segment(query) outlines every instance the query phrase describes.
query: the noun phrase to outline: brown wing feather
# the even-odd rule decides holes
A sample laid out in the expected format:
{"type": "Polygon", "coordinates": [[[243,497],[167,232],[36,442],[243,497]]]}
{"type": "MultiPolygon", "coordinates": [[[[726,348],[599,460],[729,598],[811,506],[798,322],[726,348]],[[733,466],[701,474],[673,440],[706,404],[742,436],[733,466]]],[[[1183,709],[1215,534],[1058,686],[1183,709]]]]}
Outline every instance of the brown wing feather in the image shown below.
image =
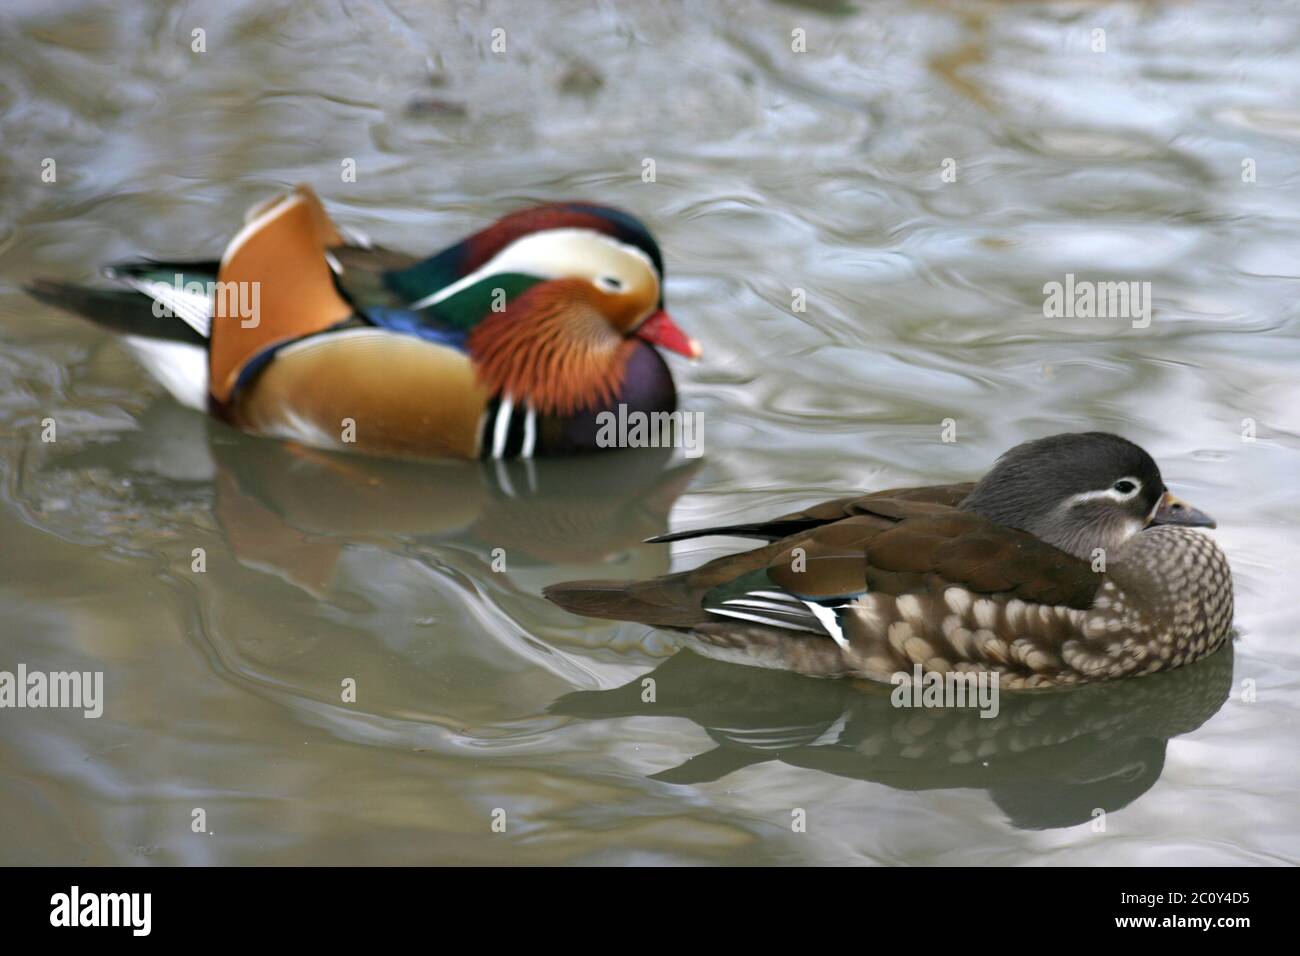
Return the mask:
{"type": "Polygon", "coordinates": [[[1029,602],[1061,605],[1081,609],[1091,607],[1101,580],[1089,565],[1023,532],[1006,528],[952,506],[967,495],[970,485],[949,485],[840,499],[772,520],[767,527],[804,519],[824,522],[754,551],[718,558],[691,572],[634,584],[611,582],[578,582],[549,589],[547,596],[580,613],[681,626],[699,618],[699,600],[706,591],[765,565],[770,581],[802,598],[827,599],[867,591],[894,596],[959,586],[976,593],[999,594],[1029,602]],[[681,601],[673,614],[662,610],[681,601]]]}
{"type": "Polygon", "coordinates": [[[704,595],[712,589],[762,567],[768,562],[778,546],[770,546],[718,559],[693,570],[642,581],[595,580],[567,582],[546,587],[543,592],[545,597],[561,607],[576,614],[614,620],[631,621],[660,627],[687,628],[713,620],[701,605],[704,595]]]}
{"type": "Polygon", "coordinates": [[[827,524],[781,542],[784,546],[769,566],[769,578],[802,597],[830,597],[853,593],[845,587],[856,579],[862,589],[895,595],[946,585],[958,585],[977,593],[999,593],[1026,601],[1082,608],[1091,607],[1101,580],[1088,564],[1026,533],[1000,526],[978,515],[957,510],[932,494],[938,489],[916,489],[925,493],[910,500],[901,496],[870,495],[855,499],[846,509],[857,513],[853,517],[827,524]]]}
{"type": "Polygon", "coordinates": [[[977,593],[997,593],[1035,603],[1060,604],[1079,609],[1091,607],[1102,579],[1088,564],[1024,532],[998,525],[976,514],[953,510],[941,511],[894,501],[873,506],[873,510],[889,512],[898,523],[874,536],[866,545],[865,562],[878,575],[918,574],[932,577],[944,584],[959,585],[977,593]]]}
{"type": "Polygon", "coordinates": [[[861,514],[884,514],[879,508],[890,508],[886,500],[910,501],[918,506],[932,505],[943,508],[954,508],[974,489],[974,483],[965,483],[890,490],[837,498],[760,522],[696,529],[676,532],[651,538],[650,542],[669,542],[707,536],[737,536],[776,540],[861,514]]]}

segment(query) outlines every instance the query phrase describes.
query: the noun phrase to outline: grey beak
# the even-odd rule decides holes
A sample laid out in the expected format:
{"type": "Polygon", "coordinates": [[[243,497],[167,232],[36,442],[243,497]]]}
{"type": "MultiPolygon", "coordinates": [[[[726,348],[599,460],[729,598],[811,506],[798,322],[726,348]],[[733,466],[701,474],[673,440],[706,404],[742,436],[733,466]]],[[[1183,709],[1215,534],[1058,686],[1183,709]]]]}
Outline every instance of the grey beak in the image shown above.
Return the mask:
{"type": "Polygon", "coordinates": [[[1149,523],[1151,525],[1170,525],[1215,528],[1217,523],[1208,515],[1180,500],[1167,490],[1162,497],[1149,523]]]}

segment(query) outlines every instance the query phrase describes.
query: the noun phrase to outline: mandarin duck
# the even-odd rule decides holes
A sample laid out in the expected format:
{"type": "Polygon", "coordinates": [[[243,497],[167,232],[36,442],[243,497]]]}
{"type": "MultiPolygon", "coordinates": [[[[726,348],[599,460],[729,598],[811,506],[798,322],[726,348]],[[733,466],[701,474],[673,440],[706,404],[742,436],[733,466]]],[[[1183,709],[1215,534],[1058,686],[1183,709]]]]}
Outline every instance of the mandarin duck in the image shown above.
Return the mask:
{"type": "Polygon", "coordinates": [[[663,310],[663,256],[643,223],[616,208],[577,202],[552,203],[515,212],[443,252],[422,260],[374,247],[334,224],[311,188],[300,186],[253,208],[218,262],[137,262],[105,270],[126,290],[100,290],[40,279],[28,288],[33,295],[121,333],[148,369],[183,403],[251,432],[320,447],[395,456],[470,458],[529,457],[589,451],[599,448],[597,417],[602,411],[671,412],[677,405],[672,375],[655,346],[696,358],[701,350],[663,310]]]}
{"type": "Polygon", "coordinates": [[[675,533],[655,540],[672,541],[707,535],[745,536],[770,542],[757,550],[719,558],[693,570],[639,582],[581,581],[550,587],[545,596],[572,613],[637,622],[687,632],[701,653],[818,676],[857,676],[886,682],[914,672],[997,672],[1000,687],[1030,688],[1140,675],[1180,666],[1215,651],[1229,631],[1233,614],[1232,583],[1226,557],[1209,537],[1192,529],[1215,523],[1168,492],[1155,461],[1138,445],[1110,433],[1063,434],[1024,443],[1005,453],[977,483],[890,490],[835,500],[764,522],[675,533]]]}
{"type": "Polygon", "coordinates": [[[1038,829],[1070,826],[1093,819],[1095,808],[1117,811],[1148,791],[1161,775],[1168,739],[1196,730],[1222,708],[1232,687],[1233,649],[1230,642],[1200,662],[1137,681],[1100,681],[1063,693],[1007,694],[992,720],[972,708],[940,707],[921,710],[896,707],[889,687],[865,681],[825,681],[797,674],[708,659],[685,650],[619,687],[568,693],[549,706],[550,713],[587,720],[607,720],[628,717],[686,719],[702,728],[715,745],[675,766],[651,774],[650,779],[681,786],[715,781],[753,765],[775,762],[910,791],[958,788],[985,789],[1018,828],[1038,829]],[[657,688],[653,700],[646,700],[647,680],[657,688]]]}

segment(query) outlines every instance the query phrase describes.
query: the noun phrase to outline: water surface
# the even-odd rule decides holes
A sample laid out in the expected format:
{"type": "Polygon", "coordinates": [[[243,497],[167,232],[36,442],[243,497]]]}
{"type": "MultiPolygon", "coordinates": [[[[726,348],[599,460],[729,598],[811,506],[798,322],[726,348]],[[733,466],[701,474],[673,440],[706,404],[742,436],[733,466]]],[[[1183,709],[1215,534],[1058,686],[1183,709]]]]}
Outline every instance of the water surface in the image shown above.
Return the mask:
{"type": "Polygon", "coordinates": [[[1300,667],[1292,626],[1300,468],[1297,309],[1300,272],[1300,8],[1276,4],[730,3],[637,4],[417,3],[48,4],[7,3],[0,23],[0,668],[103,670],[108,701],[98,721],[65,711],[0,713],[0,861],[8,863],[1295,863],[1300,857],[1296,728],[1300,667]],[[628,207],[653,227],[666,253],[670,308],[707,351],[697,367],[673,361],[686,407],[705,413],[705,458],[693,463],[645,452],[508,469],[392,463],[325,455],[233,433],[173,404],[109,335],[27,299],[20,284],[38,275],[91,280],[100,263],[147,254],[204,257],[222,248],[249,204],[300,180],[314,184],[339,220],[396,249],[429,252],[527,202],[583,197],[628,207]],[[1236,575],[1238,639],[1232,649],[1178,673],[1005,703],[999,720],[891,709],[877,687],[740,668],[680,652],[669,634],[571,617],[538,597],[543,584],[575,577],[636,577],[692,565],[737,543],[639,544],[668,528],[770,515],[847,491],[972,478],[1016,441],[1080,427],[1116,430],[1149,448],[1177,493],[1215,516],[1236,575]],[[1044,318],[1043,284],[1066,276],[1152,283],[1153,322],[1044,318]],[[644,676],[661,689],[656,706],[640,702],[644,676]],[[790,51],[794,29],[806,30],[807,53],[790,51]],[[41,442],[42,420],[53,417],[58,441],[41,442]]]}

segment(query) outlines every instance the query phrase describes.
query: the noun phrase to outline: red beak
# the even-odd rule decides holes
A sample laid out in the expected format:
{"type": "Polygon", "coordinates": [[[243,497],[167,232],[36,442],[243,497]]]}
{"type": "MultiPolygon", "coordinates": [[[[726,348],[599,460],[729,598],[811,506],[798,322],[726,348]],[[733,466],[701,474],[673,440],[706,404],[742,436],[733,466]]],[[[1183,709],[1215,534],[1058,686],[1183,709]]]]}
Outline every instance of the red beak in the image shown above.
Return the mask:
{"type": "Polygon", "coordinates": [[[661,309],[652,314],[634,333],[637,337],[661,348],[681,354],[693,360],[698,359],[703,352],[699,343],[685,334],[667,313],[661,309]]]}

